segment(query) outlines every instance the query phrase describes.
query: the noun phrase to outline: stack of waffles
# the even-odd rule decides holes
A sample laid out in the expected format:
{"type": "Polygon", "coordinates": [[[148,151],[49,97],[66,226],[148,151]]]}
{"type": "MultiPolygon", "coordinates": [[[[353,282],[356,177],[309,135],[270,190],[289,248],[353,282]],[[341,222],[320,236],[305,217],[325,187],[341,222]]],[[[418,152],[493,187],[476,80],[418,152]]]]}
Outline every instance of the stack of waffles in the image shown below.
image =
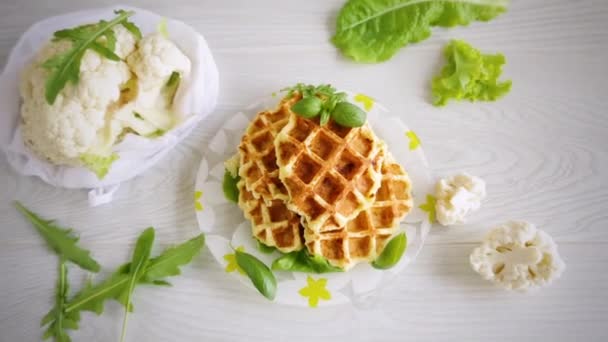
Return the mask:
{"type": "Polygon", "coordinates": [[[407,174],[389,153],[384,142],[376,136],[368,123],[356,128],[343,127],[331,120],[325,125],[320,125],[319,119],[306,119],[292,112],[291,108],[301,97],[296,94],[282,100],[276,109],[257,114],[244,133],[238,149],[239,167],[239,206],[251,223],[253,236],[262,243],[286,253],[306,248],[310,254],[323,256],[333,265],[346,270],[361,262],[370,262],[377,258],[390,238],[398,231],[399,224],[412,208],[411,183],[407,174]]]}

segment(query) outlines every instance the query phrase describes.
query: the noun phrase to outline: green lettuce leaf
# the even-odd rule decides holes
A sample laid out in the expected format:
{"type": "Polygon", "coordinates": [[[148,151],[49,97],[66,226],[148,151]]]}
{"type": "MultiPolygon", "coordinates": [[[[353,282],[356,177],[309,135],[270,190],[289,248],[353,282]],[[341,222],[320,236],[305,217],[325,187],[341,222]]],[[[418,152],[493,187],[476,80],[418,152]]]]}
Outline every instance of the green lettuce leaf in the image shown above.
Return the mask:
{"type": "Polygon", "coordinates": [[[509,0],[349,0],[341,10],[337,18],[337,27],[332,42],[346,55],[358,62],[372,63],[381,62],[389,59],[401,48],[410,43],[414,43],[428,38],[431,34],[431,26],[452,27],[458,25],[467,25],[473,21],[488,21],[506,11],[509,0]]]}
{"type": "Polygon", "coordinates": [[[93,154],[88,153],[84,153],[80,155],[80,159],[84,166],[96,174],[99,179],[103,179],[108,172],[113,162],[119,159],[119,157],[115,152],[108,156],[104,156],[93,154]]]}
{"type": "Polygon", "coordinates": [[[343,272],[344,270],[338,267],[331,265],[324,257],[317,255],[312,255],[305,249],[288,253],[274,260],[272,264],[272,269],[277,270],[310,273],[315,273],[319,274],[324,273],[339,272],[343,272]]]}
{"type": "Polygon", "coordinates": [[[444,106],[449,99],[476,101],[493,101],[503,96],[510,91],[512,85],[511,81],[498,82],[502,72],[502,67],[505,63],[505,58],[502,54],[490,55],[481,54],[478,50],[463,41],[453,40],[445,47],[445,55],[447,62],[440,74],[433,79],[432,86],[433,104],[437,106],[444,106]]]}

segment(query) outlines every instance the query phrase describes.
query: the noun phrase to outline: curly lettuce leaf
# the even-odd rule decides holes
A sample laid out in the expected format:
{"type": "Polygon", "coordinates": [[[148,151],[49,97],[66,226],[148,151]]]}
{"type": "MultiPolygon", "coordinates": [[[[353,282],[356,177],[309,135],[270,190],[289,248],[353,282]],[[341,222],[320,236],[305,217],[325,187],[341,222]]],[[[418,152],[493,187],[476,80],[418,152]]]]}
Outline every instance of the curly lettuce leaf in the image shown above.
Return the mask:
{"type": "Polygon", "coordinates": [[[510,80],[502,82],[498,81],[502,71],[502,67],[505,63],[505,57],[501,54],[489,55],[481,54],[480,51],[463,41],[453,40],[445,47],[445,55],[447,62],[440,74],[433,79],[432,84],[433,105],[438,106],[444,106],[450,99],[476,101],[493,101],[503,96],[510,91],[512,84],[510,80]]]}
{"type": "Polygon", "coordinates": [[[110,168],[113,162],[120,158],[116,153],[112,153],[111,155],[105,156],[87,153],[80,154],[80,159],[84,166],[96,174],[99,179],[103,179],[109,171],[110,168]]]}
{"type": "Polygon", "coordinates": [[[388,60],[401,48],[410,43],[418,42],[430,37],[432,26],[451,27],[458,25],[467,25],[473,21],[489,21],[507,10],[508,0],[349,0],[341,10],[337,18],[337,27],[332,42],[342,53],[358,62],[369,63],[375,63],[388,60]]]}

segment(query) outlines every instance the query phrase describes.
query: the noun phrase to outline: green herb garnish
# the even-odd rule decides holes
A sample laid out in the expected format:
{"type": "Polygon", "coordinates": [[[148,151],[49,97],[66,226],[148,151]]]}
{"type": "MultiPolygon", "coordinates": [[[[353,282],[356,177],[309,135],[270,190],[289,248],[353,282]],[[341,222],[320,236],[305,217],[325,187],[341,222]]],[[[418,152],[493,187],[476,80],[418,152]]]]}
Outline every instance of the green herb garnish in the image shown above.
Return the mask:
{"type": "Polygon", "coordinates": [[[257,249],[261,252],[265,254],[272,254],[277,249],[274,247],[268,246],[256,239],[255,240],[257,245],[257,249]]]}
{"type": "Polygon", "coordinates": [[[399,261],[403,255],[406,249],[407,245],[407,238],[405,233],[401,233],[391,239],[385,247],[381,254],[372,264],[373,267],[379,269],[388,269],[396,265],[399,261]]]}
{"type": "MultiPolygon", "coordinates": [[[[67,342],[71,340],[65,329],[77,330],[81,311],[91,311],[101,315],[106,300],[113,299],[124,305],[126,311],[132,311],[131,295],[136,285],[141,284],[149,284],[159,286],[166,286],[171,285],[162,278],[181,274],[179,267],[188,264],[200,251],[204,244],[204,238],[202,234],[177,246],[167,248],[159,256],[150,259],[150,253],[154,238],[154,228],[148,228],[139,237],[130,263],[124,264],[105,280],[95,285],[88,282],[81,291],[68,300],[69,285],[67,277],[67,268],[66,261],[71,261],[85,269],[97,272],[100,267],[90,256],[90,252],[75,245],[78,239],[71,235],[71,230],[61,228],[53,225],[52,221],[43,219],[27,209],[20,202],[15,202],[15,206],[26,216],[51,248],[60,257],[58,277],[55,298],[55,306],[42,318],[41,326],[49,325],[44,334],[44,339],[54,337],[56,341],[67,342]]],[[[124,337],[126,330],[127,313],[125,313],[122,336],[124,337]]]]}
{"type": "Polygon", "coordinates": [[[327,84],[316,86],[299,83],[294,86],[281,90],[288,92],[287,97],[291,97],[298,93],[302,98],[291,107],[292,111],[298,115],[305,118],[310,119],[320,116],[320,125],[324,125],[328,123],[331,117],[339,124],[346,127],[360,127],[365,123],[366,117],[366,112],[362,110],[357,106],[346,101],[347,96],[346,93],[338,92],[331,85],[327,84]]]}
{"type": "Polygon", "coordinates": [[[440,74],[433,79],[432,84],[433,104],[437,106],[444,106],[450,99],[476,101],[493,101],[503,96],[510,91],[512,85],[511,81],[498,82],[502,72],[502,67],[505,63],[505,57],[501,54],[492,55],[484,54],[465,42],[458,40],[452,40],[446,47],[444,52],[447,62],[440,74]]]}
{"type": "Polygon", "coordinates": [[[128,282],[127,290],[122,293],[121,302],[124,302],[125,310],[120,341],[124,341],[126,334],[129,311],[132,311],[131,296],[135,286],[140,280],[145,271],[146,266],[149,261],[155,234],[154,229],[150,227],[143,232],[138,239],[134,250],[128,273],[130,279],[128,282]]]}
{"type": "Polygon", "coordinates": [[[179,72],[175,71],[173,71],[170,76],[163,90],[163,93],[165,97],[168,104],[172,105],[174,101],[175,95],[177,92],[179,85],[181,81],[181,76],[179,72]]]}
{"type": "Polygon", "coordinates": [[[67,277],[67,267],[64,259],[60,257],[59,268],[59,273],[57,281],[55,297],[55,307],[42,319],[41,324],[43,326],[49,323],[51,323],[43,335],[43,341],[53,336],[56,342],[70,342],[71,340],[66,330],[69,329],[74,330],[78,329],[78,323],[80,319],[79,313],[66,314],[64,311],[64,307],[67,300],[69,289],[69,285],[67,277]]]}
{"type": "Polygon", "coordinates": [[[239,176],[233,177],[231,173],[226,169],[224,176],[222,186],[223,192],[227,200],[238,203],[239,191],[237,184],[241,178],[239,176]]]}
{"type": "Polygon", "coordinates": [[[122,25],[128,30],[141,38],[141,33],[135,25],[127,20],[135,12],[119,10],[116,17],[112,20],[108,22],[103,20],[95,24],[82,25],[74,28],[61,30],[54,33],[54,41],[61,40],[68,40],[72,42],[72,46],[67,51],[59,53],[45,61],[42,66],[50,71],[48,78],[45,84],[45,97],[47,102],[52,105],[55,101],[56,97],[68,82],[77,83],[79,79],[80,67],[81,60],[87,49],[92,49],[103,57],[117,61],[121,58],[114,53],[116,40],[114,33],[111,29],[118,24],[122,25]]]}
{"type": "Polygon", "coordinates": [[[332,265],[324,257],[317,255],[312,255],[305,249],[288,253],[274,260],[272,267],[273,270],[277,270],[297,272],[314,273],[322,274],[321,273],[341,272],[345,271],[343,269],[332,265]]]}
{"type": "Polygon", "coordinates": [[[235,256],[238,266],[244,271],[258,291],[265,297],[270,300],[274,299],[276,295],[277,282],[275,277],[271,270],[262,262],[252,255],[235,249],[235,256]]]}
{"type": "Polygon", "coordinates": [[[54,224],[53,220],[46,220],[40,217],[23,206],[20,202],[16,201],[14,204],[19,211],[26,217],[44,239],[52,250],[63,258],[76,264],[82,268],[94,272],[100,271],[100,266],[90,255],[90,251],[77,246],[78,238],[72,234],[72,230],[60,227],[54,224]]]}
{"type": "Polygon", "coordinates": [[[418,42],[428,38],[431,34],[431,27],[435,26],[446,27],[452,27],[458,25],[467,25],[473,21],[488,21],[507,10],[509,0],[359,0],[349,0],[343,7],[337,17],[336,32],[332,40],[334,44],[342,53],[358,62],[369,63],[381,62],[389,59],[400,49],[410,43],[418,42]]]}

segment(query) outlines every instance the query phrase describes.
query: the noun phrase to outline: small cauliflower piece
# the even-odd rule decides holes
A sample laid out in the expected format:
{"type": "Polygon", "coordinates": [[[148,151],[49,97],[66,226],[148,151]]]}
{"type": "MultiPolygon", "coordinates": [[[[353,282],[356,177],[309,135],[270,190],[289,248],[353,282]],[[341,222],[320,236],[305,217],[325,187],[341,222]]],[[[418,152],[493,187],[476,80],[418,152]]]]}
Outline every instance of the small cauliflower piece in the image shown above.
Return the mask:
{"type": "Polygon", "coordinates": [[[462,173],[440,180],[436,185],[435,191],[437,200],[435,205],[437,221],[444,226],[460,224],[464,224],[466,216],[470,213],[479,209],[482,201],[486,195],[486,187],[485,183],[481,178],[475,177],[465,173],[462,173]]]}
{"type": "Polygon", "coordinates": [[[230,174],[233,178],[237,178],[238,176],[238,172],[240,161],[240,157],[238,153],[235,153],[231,158],[227,159],[224,163],[225,168],[230,174]]]}
{"type": "Polygon", "coordinates": [[[118,114],[119,119],[123,120],[124,124],[142,135],[148,135],[150,127],[154,127],[156,131],[164,132],[172,128],[176,122],[176,117],[172,109],[174,96],[181,78],[189,76],[191,68],[191,63],[187,56],[170,40],[162,35],[157,33],[145,37],[138,42],[136,51],[127,57],[127,63],[138,79],[136,94],[129,112],[123,112],[118,114]],[[142,125],[141,120],[146,121],[142,125]]]}
{"type": "Polygon", "coordinates": [[[565,265],[558,253],[556,244],[548,234],[527,222],[511,221],[495,228],[489,232],[480,246],[474,249],[470,256],[471,267],[484,278],[506,289],[523,291],[548,285],[554,280],[560,277],[565,268],[565,265]]]}

